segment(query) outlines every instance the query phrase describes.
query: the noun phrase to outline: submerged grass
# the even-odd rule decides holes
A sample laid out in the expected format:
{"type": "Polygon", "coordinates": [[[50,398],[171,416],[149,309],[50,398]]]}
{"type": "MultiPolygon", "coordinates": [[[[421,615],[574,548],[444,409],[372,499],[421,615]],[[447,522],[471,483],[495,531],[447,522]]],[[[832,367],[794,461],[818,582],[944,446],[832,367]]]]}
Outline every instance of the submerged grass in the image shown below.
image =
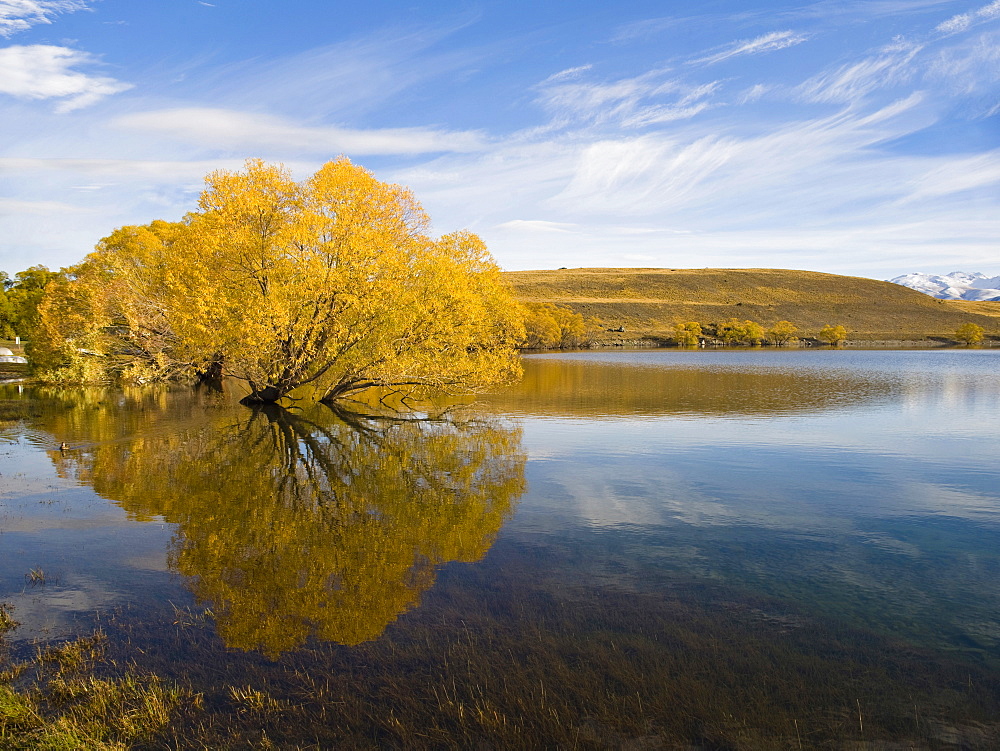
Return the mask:
{"type": "MultiPolygon", "coordinates": [[[[717,587],[679,584],[657,593],[608,589],[595,599],[549,581],[530,593],[502,583],[524,580],[524,570],[507,580],[514,559],[497,565],[446,573],[419,610],[409,612],[377,640],[354,647],[314,644],[271,661],[260,654],[232,652],[220,641],[209,620],[174,623],[166,633],[148,619],[123,610],[108,626],[105,660],[120,652],[130,656],[134,674],[148,676],[139,688],[147,695],[172,686],[173,696],[202,697],[179,708],[173,703],[161,712],[144,715],[143,728],[158,728],[150,736],[120,727],[118,714],[105,707],[106,736],[159,748],[551,749],[748,749],[842,748],[991,749],[1000,746],[1000,680],[994,667],[950,659],[849,626],[789,611],[775,601],[717,587]]],[[[68,689],[49,683],[48,694],[66,695],[68,689]]]]}
{"type": "Polygon", "coordinates": [[[594,593],[536,572],[524,551],[504,556],[501,552],[478,566],[446,568],[420,608],[406,613],[379,639],[353,647],[317,643],[274,659],[228,649],[215,631],[210,610],[166,606],[160,611],[122,609],[87,637],[25,649],[20,664],[5,651],[5,676],[0,683],[0,749],[257,748],[306,749],[747,749],[847,748],[984,749],[1000,748],[1000,680],[995,665],[954,659],[839,622],[795,611],[779,601],[710,583],[660,582],[653,591],[609,587],[594,593]]]}
{"type": "Polygon", "coordinates": [[[5,634],[20,625],[13,617],[10,606],[6,603],[0,603],[0,635],[5,634]]]}
{"type": "MultiPolygon", "coordinates": [[[[21,662],[12,658],[9,643],[2,641],[2,670],[0,674],[0,748],[16,751],[42,749],[76,751],[83,749],[105,751],[156,746],[156,741],[183,711],[197,710],[200,696],[149,673],[140,673],[131,665],[121,668],[106,655],[107,636],[100,630],[91,635],[59,643],[35,646],[34,654],[21,662]]],[[[13,625],[3,632],[17,628],[7,606],[0,606],[0,616],[13,625]]]]}
{"type": "Polygon", "coordinates": [[[28,584],[32,586],[39,586],[47,584],[51,577],[43,570],[39,568],[33,568],[25,575],[25,579],[28,584]]]}
{"type": "Polygon", "coordinates": [[[155,677],[128,673],[121,678],[99,679],[92,676],[72,679],[54,678],[42,688],[19,692],[8,686],[0,686],[0,745],[6,749],[122,749],[147,746],[167,727],[184,706],[189,706],[192,697],[182,690],[167,684],[155,677]]]}

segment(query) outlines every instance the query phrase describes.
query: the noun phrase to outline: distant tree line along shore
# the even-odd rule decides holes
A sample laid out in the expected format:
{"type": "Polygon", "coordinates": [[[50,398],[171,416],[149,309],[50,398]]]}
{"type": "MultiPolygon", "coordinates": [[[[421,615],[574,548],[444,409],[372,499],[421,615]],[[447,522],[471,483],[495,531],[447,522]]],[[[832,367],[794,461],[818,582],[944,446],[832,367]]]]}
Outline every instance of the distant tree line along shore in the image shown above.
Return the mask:
{"type": "MultiPolygon", "coordinates": [[[[800,342],[798,326],[783,319],[767,329],[755,321],[731,318],[721,323],[709,324],[704,326],[697,322],[678,323],[674,329],[674,342],[679,346],[687,347],[711,345],[742,345],[757,346],[764,343],[776,346],[794,345],[800,342]]],[[[848,333],[843,325],[825,325],[816,336],[818,341],[833,346],[839,345],[847,339],[848,333]]]]}

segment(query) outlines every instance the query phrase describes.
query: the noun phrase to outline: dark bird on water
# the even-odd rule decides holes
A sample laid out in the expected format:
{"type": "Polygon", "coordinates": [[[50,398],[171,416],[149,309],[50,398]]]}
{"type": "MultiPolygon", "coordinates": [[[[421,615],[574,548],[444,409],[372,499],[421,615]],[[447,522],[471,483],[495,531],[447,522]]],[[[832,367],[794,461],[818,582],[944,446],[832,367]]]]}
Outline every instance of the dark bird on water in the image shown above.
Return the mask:
{"type": "Polygon", "coordinates": [[[63,441],[60,445],[59,450],[62,451],[66,451],[70,448],[68,444],[64,442],[63,441]]]}

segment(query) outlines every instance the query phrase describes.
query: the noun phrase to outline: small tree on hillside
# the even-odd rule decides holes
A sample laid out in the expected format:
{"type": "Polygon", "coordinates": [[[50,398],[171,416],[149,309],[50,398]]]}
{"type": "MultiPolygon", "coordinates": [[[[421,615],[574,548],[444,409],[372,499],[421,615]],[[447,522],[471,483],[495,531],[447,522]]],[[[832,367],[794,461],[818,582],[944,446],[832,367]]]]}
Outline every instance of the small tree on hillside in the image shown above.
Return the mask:
{"type": "Polygon", "coordinates": [[[717,337],[727,344],[742,344],[757,345],[763,340],[765,335],[763,327],[759,324],[750,320],[739,321],[735,318],[730,318],[717,326],[717,337]]]}
{"type": "Polygon", "coordinates": [[[984,328],[974,323],[964,323],[955,331],[955,338],[967,345],[972,345],[982,342],[984,338],[984,328]]]}
{"type": "Polygon", "coordinates": [[[526,303],[522,306],[525,329],[525,339],[522,346],[529,349],[566,348],[584,345],[587,340],[587,326],[583,316],[566,307],[547,303],[526,303]]]}
{"type": "Polygon", "coordinates": [[[674,339],[678,346],[687,347],[691,347],[698,346],[703,332],[699,322],[687,322],[685,323],[677,323],[674,328],[674,339]]]}
{"type": "Polygon", "coordinates": [[[795,325],[788,321],[783,320],[778,322],[770,329],[766,333],[766,340],[777,346],[793,343],[799,340],[795,336],[799,330],[795,325]]]}
{"type": "Polygon", "coordinates": [[[554,305],[551,314],[559,327],[560,333],[560,346],[564,348],[581,346],[587,343],[587,324],[583,315],[578,313],[567,307],[559,305],[554,305]]]}
{"type": "Polygon", "coordinates": [[[819,333],[818,338],[822,341],[832,346],[839,346],[847,337],[848,333],[844,326],[838,324],[837,326],[826,325],[819,333]]]}

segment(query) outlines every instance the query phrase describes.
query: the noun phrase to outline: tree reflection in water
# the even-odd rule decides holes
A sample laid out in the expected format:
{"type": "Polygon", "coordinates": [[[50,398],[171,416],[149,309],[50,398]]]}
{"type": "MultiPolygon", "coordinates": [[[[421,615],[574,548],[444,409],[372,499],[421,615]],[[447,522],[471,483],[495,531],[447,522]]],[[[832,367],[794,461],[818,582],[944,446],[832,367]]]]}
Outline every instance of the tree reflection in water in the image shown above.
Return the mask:
{"type": "Polygon", "coordinates": [[[171,409],[169,416],[145,400],[146,417],[131,436],[110,440],[106,420],[128,405],[102,402],[110,408],[73,421],[72,440],[93,442],[75,454],[72,472],[140,519],[158,516],[178,525],[169,559],[172,568],[187,577],[198,601],[214,610],[218,631],[229,647],[261,650],[272,656],[299,646],[312,636],[351,645],[376,638],[401,613],[414,606],[434,580],[436,566],[449,561],[475,562],[485,554],[525,487],[519,428],[484,416],[442,419],[414,416],[375,417],[322,406],[291,412],[275,407],[248,409],[171,409]]]}

